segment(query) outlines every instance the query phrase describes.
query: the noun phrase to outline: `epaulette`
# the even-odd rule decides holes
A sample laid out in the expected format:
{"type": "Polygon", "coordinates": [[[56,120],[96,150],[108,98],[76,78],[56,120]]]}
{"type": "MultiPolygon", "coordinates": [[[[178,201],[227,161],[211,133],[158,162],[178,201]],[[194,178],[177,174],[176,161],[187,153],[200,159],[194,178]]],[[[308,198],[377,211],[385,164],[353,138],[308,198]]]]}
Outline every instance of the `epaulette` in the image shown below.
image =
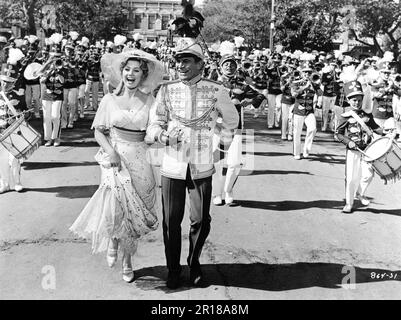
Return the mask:
{"type": "Polygon", "coordinates": [[[201,78],[201,80],[210,82],[220,85],[222,85],[222,82],[213,80],[211,79],[205,78],[201,78]]]}

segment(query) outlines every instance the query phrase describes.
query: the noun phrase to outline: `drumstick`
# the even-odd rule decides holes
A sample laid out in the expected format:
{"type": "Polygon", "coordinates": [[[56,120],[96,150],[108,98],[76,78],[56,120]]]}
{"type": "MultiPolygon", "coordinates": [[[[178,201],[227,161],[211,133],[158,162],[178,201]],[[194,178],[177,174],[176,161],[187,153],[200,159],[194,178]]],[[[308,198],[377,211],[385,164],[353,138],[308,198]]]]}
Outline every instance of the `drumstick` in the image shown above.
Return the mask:
{"type": "Polygon", "coordinates": [[[33,108],[23,111],[22,112],[15,115],[9,117],[4,120],[7,120],[12,119],[20,116],[25,113],[32,111],[34,111],[34,108],[33,108]]]}
{"type": "Polygon", "coordinates": [[[368,158],[367,161],[371,161],[374,160],[370,158],[365,152],[360,149],[361,148],[356,147],[356,149],[360,152],[367,158],[368,158]]]}

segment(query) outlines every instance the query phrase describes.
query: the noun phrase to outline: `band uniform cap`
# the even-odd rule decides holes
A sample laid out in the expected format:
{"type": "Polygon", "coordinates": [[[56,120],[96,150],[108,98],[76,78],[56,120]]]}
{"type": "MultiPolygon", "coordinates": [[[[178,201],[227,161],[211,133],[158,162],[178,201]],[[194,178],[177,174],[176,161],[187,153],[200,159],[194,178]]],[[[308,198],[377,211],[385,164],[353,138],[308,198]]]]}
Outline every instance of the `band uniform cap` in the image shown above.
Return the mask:
{"type": "Polygon", "coordinates": [[[344,84],[344,93],[347,98],[350,98],[356,96],[363,96],[364,94],[362,88],[362,86],[360,82],[355,80],[356,81],[351,81],[344,84]]]}
{"type": "Polygon", "coordinates": [[[304,62],[306,63],[303,63],[300,69],[302,71],[313,71],[313,70],[309,63],[308,62],[304,62]]]}
{"type": "Polygon", "coordinates": [[[177,58],[182,55],[187,54],[195,56],[203,60],[205,59],[202,48],[196,41],[194,38],[184,37],[185,38],[180,38],[177,40],[177,44],[175,48],[175,53],[174,58],[177,58]]]}
{"type": "Polygon", "coordinates": [[[221,65],[226,62],[228,61],[232,61],[236,63],[236,59],[235,56],[231,55],[226,55],[222,56],[220,60],[219,65],[221,65]]]}
{"type": "Polygon", "coordinates": [[[272,57],[273,60],[282,60],[282,58],[281,54],[276,52],[276,53],[273,54],[272,57]]]}

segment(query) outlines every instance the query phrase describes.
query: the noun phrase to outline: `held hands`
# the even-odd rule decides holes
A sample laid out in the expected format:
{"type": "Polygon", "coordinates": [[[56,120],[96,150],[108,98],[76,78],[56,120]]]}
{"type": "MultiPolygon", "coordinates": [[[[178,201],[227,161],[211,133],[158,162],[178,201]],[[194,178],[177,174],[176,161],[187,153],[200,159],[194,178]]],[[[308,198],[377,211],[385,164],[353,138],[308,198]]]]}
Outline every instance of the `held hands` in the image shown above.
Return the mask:
{"type": "Polygon", "coordinates": [[[162,144],[170,146],[177,150],[180,148],[183,141],[183,136],[184,132],[180,129],[176,128],[174,128],[171,132],[167,134],[167,132],[163,132],[161,136],[161,142],[162,144]]]}

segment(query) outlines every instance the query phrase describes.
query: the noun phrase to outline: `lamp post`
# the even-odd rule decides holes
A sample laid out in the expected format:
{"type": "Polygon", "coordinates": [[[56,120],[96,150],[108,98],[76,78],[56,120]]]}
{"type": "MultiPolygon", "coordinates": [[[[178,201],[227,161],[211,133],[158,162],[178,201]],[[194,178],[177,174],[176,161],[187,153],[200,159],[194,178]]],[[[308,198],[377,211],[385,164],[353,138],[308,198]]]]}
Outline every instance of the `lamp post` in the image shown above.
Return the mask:
{"type": "Polygon", "coordinates": [[[271,0],[271,13],[270,30],[270,39],[269,37],[270,42],[269,47],[272,53],[273,49],[273,36],[275,25],[274,5],[275,0],[271,0]]]}

